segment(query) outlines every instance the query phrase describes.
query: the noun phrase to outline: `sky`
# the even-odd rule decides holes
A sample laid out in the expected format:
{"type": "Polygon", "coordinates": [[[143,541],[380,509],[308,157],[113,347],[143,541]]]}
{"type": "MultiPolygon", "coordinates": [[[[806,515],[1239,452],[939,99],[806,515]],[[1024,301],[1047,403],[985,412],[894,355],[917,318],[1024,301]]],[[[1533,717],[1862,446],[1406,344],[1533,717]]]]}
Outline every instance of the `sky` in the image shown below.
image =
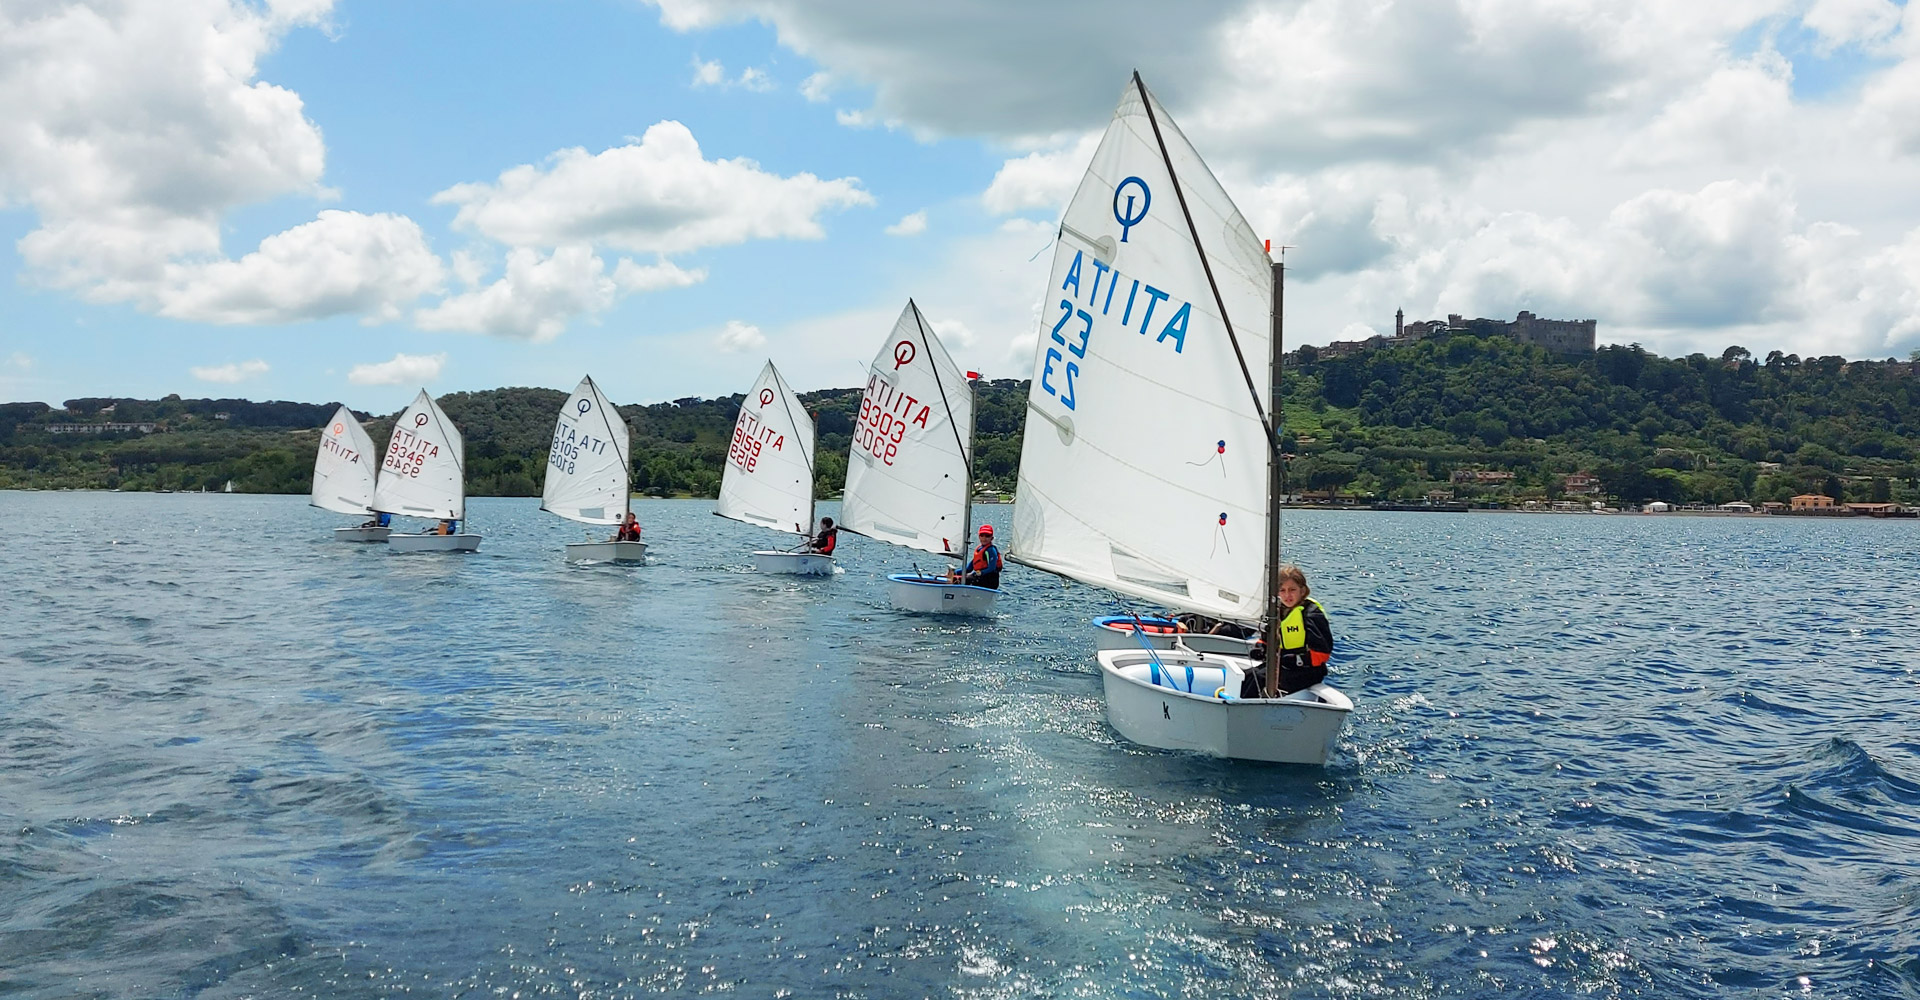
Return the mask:
{"type": "Polygon", "coordinates": [[[587,372],[622,404],[742,392],[770,356],[797,389],[853,386],[911,296],[962,365],[994,377],[1025,377],[1057,219],[1136,68],[1261,235],[1288,247],[1288,346],[1392,332],[1394,315],[1598,319],[1599,339],[1673,355],[1726,349],[1901,359],[1920,347],[1920,6],[1888,0],[1075,0],[921,3],[863,0],[0,0],[0,401],[178,395],[302,400],[393,413],[422,386],[436,393],[520,385],[569,389],[587,372]]]}

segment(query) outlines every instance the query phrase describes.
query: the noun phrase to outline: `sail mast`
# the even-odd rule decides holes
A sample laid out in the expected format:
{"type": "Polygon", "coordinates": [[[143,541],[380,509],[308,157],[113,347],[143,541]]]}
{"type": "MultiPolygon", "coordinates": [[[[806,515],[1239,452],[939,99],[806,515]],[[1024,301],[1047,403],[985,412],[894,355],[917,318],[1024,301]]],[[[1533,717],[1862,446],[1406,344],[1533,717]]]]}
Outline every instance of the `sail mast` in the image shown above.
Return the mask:
{"type": "Polygon", "coordinates": [[[966,384],[969,397],[969,428],[967,434],[965,452],[966,482],[961,523],[962,535],[961,556],[963,574],[970,557],[968,547],[972,540],[971,515],[972,495],[975,483],[974,464],[974,442],[976,437],[978,400],[974,380],[969,379],[966,384]]]}
{"type": "Polygon", "coordinates": [[[1272,416],[1269,437],[1276,444],[1270,451],[1268,461],[1267,507],[1268,519],[1265,559],[1266,607],[1264,668],[1266,675],[1263,696],[1270,698],[1279,697],[1280,613],[1277,591],[1279,580],[1279,556],[1281,541],[1280,505],[1284,467],[1279,447],[1282,415],[1282,325],[1284,289],[1284,260],[1271,263],[1272,282],[1271,335],[1269,364],[1271,407],[1272,416]]]}

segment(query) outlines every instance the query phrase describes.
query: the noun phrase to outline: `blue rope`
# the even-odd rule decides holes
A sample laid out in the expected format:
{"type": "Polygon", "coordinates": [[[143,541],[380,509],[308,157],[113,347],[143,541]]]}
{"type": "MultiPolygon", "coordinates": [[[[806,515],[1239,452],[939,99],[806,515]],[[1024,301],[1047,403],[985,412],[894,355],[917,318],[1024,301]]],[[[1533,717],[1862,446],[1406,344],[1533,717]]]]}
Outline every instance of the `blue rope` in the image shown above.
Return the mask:
{"type": "MultiPolygon", "coordinates": [[[[1132,619],[1136,626],[1134,632],[1137,640],[1149,654],[1151,663],[1150,670],[1151,683],[1157,686],[1161,684],[1161,675],[1165,668],[1146,635],[1143,622],[1138,615],[1124,605],[1116,602],[1123,614],[1132,619]]],[[[1189,694],[1191,693],[1192,681],[1192,668],[1188,665],[1189,694]]],[[[1177,686],[1172,683],[1169,674],[1168,686],[1178,690],[1177,686]]]]}

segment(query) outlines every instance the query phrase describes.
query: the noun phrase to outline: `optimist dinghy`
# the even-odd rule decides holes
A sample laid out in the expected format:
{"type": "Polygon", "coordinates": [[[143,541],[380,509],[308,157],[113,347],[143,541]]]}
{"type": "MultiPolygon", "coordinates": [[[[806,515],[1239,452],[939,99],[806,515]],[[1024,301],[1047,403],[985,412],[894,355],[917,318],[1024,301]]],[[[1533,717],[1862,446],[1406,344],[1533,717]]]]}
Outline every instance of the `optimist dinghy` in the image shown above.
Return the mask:
{"type": "MultiPolygon", "coordinates": [[[[1061,221],[1033,367],[1010,555],[1014,561],[1166,607],[1244,623],[1265,622],[1268,657],[1278,651],[1280,265],[1274,263],[1226,193],[1136,73],[1061,221]]],[[[1283,697],[1271,685],[1256,698],[1240,698],[1240,681],[1253,661],[1215,653],[1137,648],[1097,652],[1110,723],[1124,738],[1143,745],[1254,760],[1323,764],[1353,704],[1327,684],[1283,697]]]]}
{"type": "Polygon", "coordinates": [[[1173,650],[1178,645],[1194,651],[1244,657],[1249,657],[1255,640],[1185,631],[1176,619],[1158,617],[1117,615],[1095,618],[1096,649],[1133,651],[1148,647],[1159,650],[1173,650]]]}
{"type": "MultiPolygon", "coordinates": [[[[540,508],[575,523],[620,526],[631,508],[629,484],[630,433],[625,420],[606,399],[590,376],[585,376],[561,408],[554,430],[540,508]]],[[[565,544],[565,557],[568,562],[644,563],[646,543],[636,540],[608,540],[565,544]]]]}
{"type": "MultiPolygon", "coordinates": [[[[374,510],[397,515],[464,522],[464,438],[424,389],[397,420],[382,463],[372,505],[374,510]]],[[[471,533],[438,534],[430,531],[421,533],[393,533],[388,536],[389,551],[403,553],[461,551],[477,551],[483,536],[471,533]]]]}
{"type": "MultiPolygon", "coordinates": [[[[974,403],[972,377],[957,366],[911,299],[873,360],[854,431],[842,508],[842,528],[894,545],[963,560],[968,548],[971,505],[974,403]]],[[[954,581],[946,575],[889,574],[888,598],[894,608],[913,612],[991,615],[999,590],[954,581]]]]}
{"type": "MultiPolygon", "coordinates": [[[[342,405],[321,432],[313,474],[310,505],[339,513],[367,516],[376,514],[372,506],[376,485],[375,450],[370,437],[349,408],[342,405]]],[[[391,528],[379,525],[343,527],[334,529],[334,540],[352,542],[386,542],[391,528]]],[[[232,492],[230,479],[225,485],[225,492],[232,492]]]]}
{"type": "Polygon", "coordinates": [[[756,571],[770,574],[831,575],[835,565],[830,555],[802,551],[814,523],[814,463],[815,429],[800,401],[769,360],[742,403],[730,444],[715,514],[778,531],[789,531],[802,535],[801,544],[787,550],[762,550],[753,552],[756,571]]]}

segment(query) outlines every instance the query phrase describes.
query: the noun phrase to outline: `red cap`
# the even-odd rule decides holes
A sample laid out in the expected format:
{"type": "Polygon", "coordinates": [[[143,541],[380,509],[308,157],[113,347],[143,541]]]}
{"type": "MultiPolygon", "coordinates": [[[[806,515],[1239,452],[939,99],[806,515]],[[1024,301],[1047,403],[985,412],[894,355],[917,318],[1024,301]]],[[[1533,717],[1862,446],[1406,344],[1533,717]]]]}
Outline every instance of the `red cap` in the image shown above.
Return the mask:
{"type": "Polygon", "coordinates": [[[991,524],[984,524],[978,530],[978,534],[990,536],[994,534],[994,530],[991,524]]]}

